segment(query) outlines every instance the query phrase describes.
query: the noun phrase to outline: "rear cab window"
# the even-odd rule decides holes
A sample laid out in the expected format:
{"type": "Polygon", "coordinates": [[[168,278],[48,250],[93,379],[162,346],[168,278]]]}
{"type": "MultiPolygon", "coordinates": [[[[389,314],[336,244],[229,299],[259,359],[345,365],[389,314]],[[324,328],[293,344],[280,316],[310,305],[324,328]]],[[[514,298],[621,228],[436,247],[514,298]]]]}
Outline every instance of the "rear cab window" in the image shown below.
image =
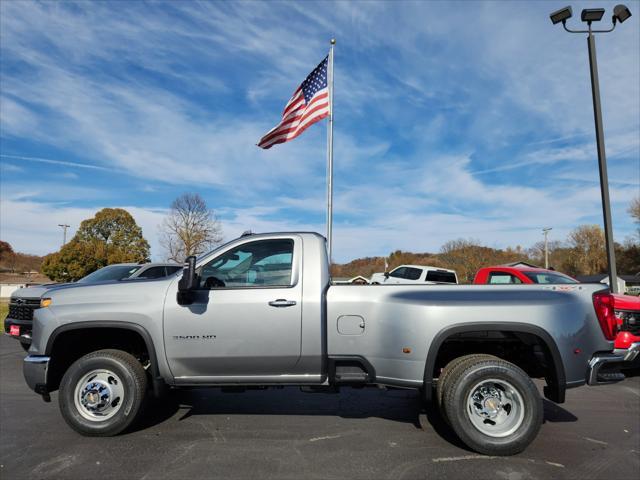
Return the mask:
{"type": "Polygon", "coordinates": [[[578,283],[578,281],[570,277],[560,273],[548,272],[524,272],[525,275],[535,283],[540,284],[573,284],[578,283]]]}
{"type": "Polygon", "coordinates": [[[429,282],[448,283],[457,284],[456,275],[452,272],[443,271],[437,270],[431,270],[427,272],[425,281],[429,282]]]}

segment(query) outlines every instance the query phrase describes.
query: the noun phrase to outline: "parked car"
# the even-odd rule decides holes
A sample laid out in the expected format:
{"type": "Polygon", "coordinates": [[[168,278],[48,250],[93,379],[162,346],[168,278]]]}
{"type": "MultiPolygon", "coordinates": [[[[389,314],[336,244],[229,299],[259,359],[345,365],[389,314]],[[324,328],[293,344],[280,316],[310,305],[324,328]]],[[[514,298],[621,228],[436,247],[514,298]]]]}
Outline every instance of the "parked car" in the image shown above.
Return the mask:
{"type": "Polygon", "coordinates": [[[457,276],[455,271],[431,266],[409,265],[402,265],[388,272],[372,274],[369,283],[374,284],[458,284],[457,276]]]}
{"type": "MultiPolygon", "coordinates": [[[[40,298],[45,292],[54,287],[58,287],[66,284],[52,283],[18,289],[11,294],[8,315],[5,321],[5,333],[19,340],[23,348],[27,351],[31,342],[33,314],[34,310],[40,307],[40,298]]],[[[147,263],[143,264],[129,263],[123,263],[110,265],[97,270],[75,282],[75,284],[86,285],[117,281],[128,279],[147,279],[162,278],[174,274],[182,269],[183,265],[172,263],[147,263]]]]}
{"type": "Polygon", "coordinates": [[[182,274],[153,280],[64,285],[47,290],[34,314],[32,343],[24,363],[24,377],[29,387],[49,402],[51,392],[57,390],[60,412],[69,426],[85,436],[112,436],[126,429],[139,416],[149,392],[159,397],[167,385],[174,388],[233,386],[237,388],[296,385],[308,391],[336,392],[340,387],[378,385],[419,390],[425,401],[437,404],[455,433],[471,449],[487,455],[510,455],[523,451],[536,436],[543,423],[543,402],[531,377],[546,379],[545,397],[562,404],[567,388],[621,381],[625,377],[620,371],[631,354],[638,354],[640,344],[631,347],[626,357],[613,354],[616,319],[611,310],[599,308],[609,293],[599,285],[566,285],[561,290],[544,285],[497,286],[435,285],[427,288],[417,285],[363,286],[331,285],[325,238],[314,233],[278,233],[242,236],[197,259],[190,256],[182,274]]]}
{"type": "MultiPolygon", "coordinates": [[[[473,284],[492,284],[496,285],[513,284],[551,284],[558,285],[580,283],[575,279],[557,271],[525,266],[493,266],[480,269],[476,274],[473,284]]],[[[612,309],[618,321],[616,331],[615,348],[623,352],[635,343],[640,342],[640,298],[622,294],[610,294],[599,306],[603,309],[612,309]]]]}

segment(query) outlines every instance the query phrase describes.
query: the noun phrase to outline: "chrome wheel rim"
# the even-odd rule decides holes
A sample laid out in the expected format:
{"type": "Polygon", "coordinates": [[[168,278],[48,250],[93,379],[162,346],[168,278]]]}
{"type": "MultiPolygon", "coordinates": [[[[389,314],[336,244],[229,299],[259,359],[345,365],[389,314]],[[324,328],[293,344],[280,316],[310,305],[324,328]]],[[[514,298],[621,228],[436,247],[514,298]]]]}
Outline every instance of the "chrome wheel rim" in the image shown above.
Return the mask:
{"type": "Polygon", "coordinates": [[[485,435],[498,438],[510,435],[520,427],[524,419],[525,408],[523,398],[519,391],[510,383],[501,379],[488,379],[480,382],[471,388],[467,401],[467,414],[474,427],[485,435]]]}
{"type": "Polygon", "coordinates": [[[122,406],[124,399],[124,388],[123,383],[119,377],[114,372],[104,369],[93,370],[86,374],[77,382],[74,394],[74,402],[77,410],[83,418],[95,422],[107,420],[115,415],[122,406]]]}

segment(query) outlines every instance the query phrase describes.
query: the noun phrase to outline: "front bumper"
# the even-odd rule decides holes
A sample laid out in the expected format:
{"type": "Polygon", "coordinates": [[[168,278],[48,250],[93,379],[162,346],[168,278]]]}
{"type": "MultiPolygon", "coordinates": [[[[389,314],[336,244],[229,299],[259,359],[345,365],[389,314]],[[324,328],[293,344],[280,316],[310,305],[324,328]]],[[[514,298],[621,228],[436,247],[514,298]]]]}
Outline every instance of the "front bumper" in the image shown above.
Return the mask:
{"type": "Polygon", "coordinates": [[[602,353],[595,354],[589,363],[586,380],[588,385],[598,385],[614,383],[624,380],[625,376],[620,370],[631,365],[640,353],[640,342],[632,343],[628,349],[616,349],[612,352],[602,353]]]}
{"type": "Polygon", "coordinates": [[[10,337],[15,339],[28,346],[32,343],[32,336],[33,320],[19,320],[8,317],[5,318],[4,327],[5,334],[10,337]],[[12,334],[12,327],[17,327],[18,331],[18,334],[12,334]]]}
{"type": "Polygon", "coordinates": [[[28,355],[23,362],[23,375],[29,387],[37,393],[43,395],[48,395],[47,382],[47,375],[50,357],[44,356],[28,355]]]}

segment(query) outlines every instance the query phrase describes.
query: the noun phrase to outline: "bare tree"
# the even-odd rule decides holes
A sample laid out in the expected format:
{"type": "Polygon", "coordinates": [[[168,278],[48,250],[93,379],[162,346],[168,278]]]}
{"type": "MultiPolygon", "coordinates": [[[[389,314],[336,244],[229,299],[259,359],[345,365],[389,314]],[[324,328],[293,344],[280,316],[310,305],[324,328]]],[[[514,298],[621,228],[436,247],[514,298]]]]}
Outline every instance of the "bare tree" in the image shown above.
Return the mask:
{"type": "Polygon", "coordinates": [[[639,224],[640,224],[640,196],[636,197],[632,200],[628,209],[629,214],[633,217],[635,222],[639,224]]]}
{"type": "Polygon", "coordinates": [[[206,251],[221,243],[222,239],[222,229],[213,211],[208,208],[203,198],[198,193],[185,193],[174,200],[171,205],[171,209],[161,226],[160,241],[167,254],[167,259],[181,263],[188,255],[197,255],[206,251]]]}

